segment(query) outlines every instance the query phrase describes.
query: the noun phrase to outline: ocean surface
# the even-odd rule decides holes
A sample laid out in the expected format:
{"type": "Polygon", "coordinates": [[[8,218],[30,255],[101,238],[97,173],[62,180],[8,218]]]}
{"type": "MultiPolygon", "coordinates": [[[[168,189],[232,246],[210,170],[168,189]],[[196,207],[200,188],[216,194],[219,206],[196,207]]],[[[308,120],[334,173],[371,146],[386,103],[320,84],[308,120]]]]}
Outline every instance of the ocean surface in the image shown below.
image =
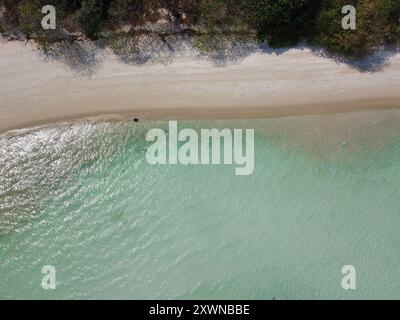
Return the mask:
{"type": "MultiPolygon", "coordinates": [[[[167,121],[84,121],[41,128],[32,131],[2,136],[0,142],[0,298],[59,299],[125,298],[130,299],[347,299],[400,299],[400,127],[382,141],[372,141],[376,136],[351,141],[333,138],[347,130],[330,128],[313,131],[312,126],[286,131],[280,127],[301,128],[305,119],[293,120],[274,119],[179,122],[179,128],[255,128],[255,168],[252,176],[235,176],[234,165],[168,165],[150,166],[146,160],[146,150],[150,144],[144,138],[148,129],[158,127],[167,128],[167,121]],[[356,290],[344,290],[341,285],[344,276],[341,272],[344,265],[352,265],[356,270],[356,290]],[[56,273],[56,290],[44,290],[41,285],[44,276],[41,272],[44,265],[54,266],[56,273]]],[[[372,121],[368,124],[384,132],[385,124],[372,121]]],[[[358,136],[356,132],[349,132],[350,137],[358,136]]]]}

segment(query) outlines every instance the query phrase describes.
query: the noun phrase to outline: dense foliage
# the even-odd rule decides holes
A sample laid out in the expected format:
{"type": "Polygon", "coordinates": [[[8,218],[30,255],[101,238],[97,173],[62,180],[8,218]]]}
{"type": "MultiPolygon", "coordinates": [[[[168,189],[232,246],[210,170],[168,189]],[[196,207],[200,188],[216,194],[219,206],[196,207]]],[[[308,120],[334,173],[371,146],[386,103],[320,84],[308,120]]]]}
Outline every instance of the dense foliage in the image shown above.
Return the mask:
{"type": "Polygon", "coordinates": [[[370,52],[386,43],[397,44],[400,39],[400,0],[364,0],[354,1],[354,5],[357,9],[357,29],[350,32],[342,29],[340,24],[336,23],[342,18],[341,8],[348,3],[348,0],[332,0],[325,1],[317,20],[316,29],[317,29],[315,42],[323,45],[336,52],[359,55],[370,52]]]}
{"type": "Polygon", "coordinates": [[[400,0],[0,0],[0,32],[19,30],[29,38],[51,39],[58,38],[50,31],[44,32],[40,26],[41,16],[40,7],[46,4],[53,4],[57,9],[58,25],[69,31],[82,33],[84,37],[96,40],[105,32],[114,32],[124,26],[139,26],[148,23],[156,23],[168,11],[170,25],[185,26],[176,30],[190,30],[194,33],[210,34],[235,32],[257,37],[258,41],[266,41],[272,47],[291,46],[303,40],[316,45],[322,45],[335,52],[353,55],[360,55],[371,52],[384,44],[400,44],[400,0]],[[357,30],[343,30],[341,26],[342,15],[341,8],[349,3],[357,8],[357,30]]]}

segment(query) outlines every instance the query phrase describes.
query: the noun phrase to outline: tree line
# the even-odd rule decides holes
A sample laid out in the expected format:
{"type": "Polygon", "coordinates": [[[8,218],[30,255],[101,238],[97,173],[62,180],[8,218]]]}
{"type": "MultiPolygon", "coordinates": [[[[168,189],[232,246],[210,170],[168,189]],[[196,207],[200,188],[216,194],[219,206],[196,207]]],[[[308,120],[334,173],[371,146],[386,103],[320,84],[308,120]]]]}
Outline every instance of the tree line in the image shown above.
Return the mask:
{"type": "Polygon", "coordinates": [[[157,20],[158,9],[163,8],[167,9],[171,17],[171,23],[206,32],[240,32],[261,42],[266,42],[272,47],[286,47],[295,45],[301,41],[325,47],[334,52],[350,55],[363,55],[371,52],[385,44],[400,45],[400,0],[395,0],[0,0],[0,33],[17,29],[27,36],[44,40],[51,39],[51,33],[43,31],[40,24],[42,15],[40,8],[45,5],[54,5],[57,10],[57,25],[67,29],[80,32],[86,37],[92,40],[98,39],[105,31],[112,32],[124,25],[139,25],[157,20]],[[343,16],[341,10],[344,5],[353,5],[357,11],[357,26],[355,30],[343,30],[341,23],[343,16]]]}

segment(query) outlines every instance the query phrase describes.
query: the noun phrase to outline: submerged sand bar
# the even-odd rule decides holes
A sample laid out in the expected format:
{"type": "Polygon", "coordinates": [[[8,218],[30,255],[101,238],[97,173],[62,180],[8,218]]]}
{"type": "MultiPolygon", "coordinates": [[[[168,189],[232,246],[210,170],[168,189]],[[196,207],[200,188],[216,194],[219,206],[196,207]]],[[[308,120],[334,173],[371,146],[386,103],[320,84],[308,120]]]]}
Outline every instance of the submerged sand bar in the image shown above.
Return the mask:
{"type": "Polygon", "coordinates": [[[0,132],[58,121],[97,115],[125,113],[144,118],[228,118],[278,116],[331,113],[384,108],[400,108],[400,53],[392,55],[380,72],[362,72],[348,65],[315,55],[308,49],[291,49],[280,54],[254,53],[246,57],[241,63],[218,68],[207,60],[193,59],[187,56],[175,59],[173,63],[166,65],[134,66],[122,63],[107,49],[100,53],[100,60],[90,76],[81,74],[59,61],[54,60],[46,61],[31,45],[18,42],[0,42],[0,132]]]}

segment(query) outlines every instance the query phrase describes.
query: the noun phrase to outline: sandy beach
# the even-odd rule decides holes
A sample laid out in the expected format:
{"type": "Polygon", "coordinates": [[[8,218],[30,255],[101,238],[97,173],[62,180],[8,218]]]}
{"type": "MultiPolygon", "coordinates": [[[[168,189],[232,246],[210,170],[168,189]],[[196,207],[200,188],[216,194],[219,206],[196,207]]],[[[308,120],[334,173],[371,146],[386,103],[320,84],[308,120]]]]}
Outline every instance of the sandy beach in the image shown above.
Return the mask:
{"type": "Polygon", "coordinates": [[[135,66],[120,62],[116,56],[106,49],[99,53],[97,65],[91,74],[81,74],[64,63],[55,59],[46,59],[28,43],[14,42],[0,42],[0,132],[53,122],[90,116],[112,114],[126,114],[144,118],[235,118],[264,117],[345,112],[360,110],[400,108],[400,53],[391,55],[378,72],[363,72],[345,63],[341,63],[315,54],[308,48],[290,49],[279,54],[256,52],[245,57],[240,63],[217,67],[208,61],[195,59],[185,56],[176,59],[170,64],[135,66]]]}

